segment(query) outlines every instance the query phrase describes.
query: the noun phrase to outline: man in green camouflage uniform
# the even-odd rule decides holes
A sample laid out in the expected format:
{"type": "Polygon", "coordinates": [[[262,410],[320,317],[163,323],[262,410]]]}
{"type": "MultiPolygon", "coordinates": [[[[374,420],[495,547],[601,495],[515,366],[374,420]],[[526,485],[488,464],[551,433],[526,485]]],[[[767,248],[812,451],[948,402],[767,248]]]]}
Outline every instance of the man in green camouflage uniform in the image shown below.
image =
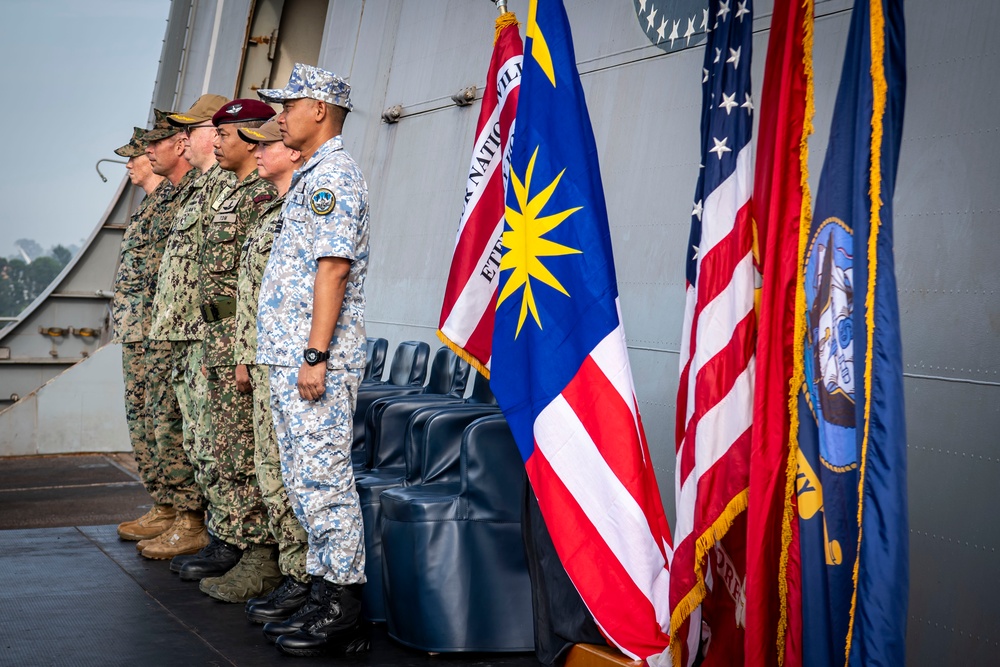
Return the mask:
{"type": "MultiPolygon", "coordinates": [[[[184,448],[194,469],[195,480],[208,507],[208,536],[204,526],[162,535],[143,547],[143,556],[159,559],[182,557],[192,561],[207,554],[217,556],[217,547],[232,538],[233,530],[227,512],[219,510],[218,475],[215,459],[210,450],[205,426],[207,418],[203,408],[207,391],[202,371],[204,324],[198,307],[201,301],[198,289],[199,257],[203,237],[202,226],[211,213],[211,204],[232,178],[216,164],[213,145],[215,129],[210,122],[211,116],[226,102],[226,98],[216,95],[204,95],[186,112],[169,116],[168,121],[183,137],[183,157],[195,168],[193,178],[179,197],[178,211],[167,239],[158,279],[158,290],[154,301],[151,339],[170,342],[172,381],[182,414],[184,448]]],[[[225,555],[226,570],[239,559],[237,551],[225,555]]]]}
{"type": "MultiPolygon", "coordinates": [[[[179,407],[172,383],[169,344],[152,339],[152,322],[147,326],[146,347],[147,384],[146,409],[149,431],[156,441],[158,453],[169,469],[160,479],[173,489],[175,516],[170,526],[159,535],[140,540],[136,547],[142,553],[151,542],[168,542],[175,553],[190,553],[208,540],[204,525],[204,499],[194,479],[194,471],[183,445],[182,428],[179,407]]],[[[154,111],[156,118],[154,128],[146,133],[146,155],[155,174],[165,177],[172,187],[153,217],[150,229],[151,261],[147,267],[149,287],[149,309],[152,314],[166,234],[196,172],[184,157],[183,137],[167,122],[165,112],[154,111]]]]}
{"type": "Polygon", "coordinates": [[[173,501],[163,483],[154,435],[150,429],[151,419],[146,410],[147,385],[146,340],[150,323],[151,287],[156,283],[150,280],[152,261],[151,231],[154,213],[173,190],[171,182],[162,176],[154,173],[146,156],[146,131],[135,127],[130,143],[115,150],[116,154],[128,158],[126,166],[131,183],[142,189],[146,195],[132,215],[123,237],[111,311],[114,334],[113,342],[121,343],[125,392],[126,418],[133,452],[143,484],[155,503],[149,511],[137,519],[121,523],[116,530],[122,539],[139,540],[154,537],[169,528],[176,515],[173,501]]]}
{"type": "Polygon", "coordinates": [[[200,273],[201,311],[206,323],[204,365],[207,370],[209,437],[216,459],[219,478],[219,493],[235,529],[236,545],[244,551],[238,564],[222,576],[202,578],[199,588],[211,597],[228,602],[244,602],[251,597],[270,592],[280,581],[281,577],[254,466],[253,402],[251,394],[238,390],[233,344],[236,331],[235,307],[240,252],[249,229],[256,228],[262,210],[277,196],[274,187],[260,178],[256,170],[252,147],[238,137],[238,129],[259,127],[276,112],[268,105],[255,99],[236,99],[223,106],[211,119],[218,129],[215,144],[215,154],[220,167],[235,174],[236,184],[227,190],[216,204],[214,217],[205,224],[200,273]]]}
{"type": "Polygon", "coordinates": [[[272,119],[258,129],[244,128],[237,131],[243,140],[256,146],[255,157],[259,176],[276,187],[278,196],[266,204],[255,228],[249,230],[241,255],[237,293],[235,351],[238,389],[252,391],[254,404],[254,461],[258,482],[267,511],[270,530],[278,545],[278,565],[284,577],[281,585],[267,597],[249,599],[246,606],[248,620],[258,623],[285,620],[306,602],[311,582],[306,567],[307,535],[292,510],[281,474],[281,466],[270,405],[271,397],[268,366],[256,364],[258,298],[262,276],[276,234],[281,224],[280,211],[294,171],[303,164],[300,152],[282,145],[279,125],[272,119]]]}
{"type": "MultiPolygon", "coordinates": [[[[146,363],[148,376],[146,401],[148,430],[153,434],[161,464],[161,481],[170,490],[177,516],[174,524],[163,535],[165,540],[174,540],[172,550],[190,552],[207,539],[204,523],[205,500],[195,480],[195,471],[183,445],[183,428],[182,415],[173,385],[173,369],[170,343],[150,339],[151,322],[147,325],[146,363]],[[177,543],[177,537],[194,533],[191,544],[177,543]]],[[[151,314],[158,282],[159,270],[168,237],[185,196],[199,172],[184,157],[184,148],[178,131],[167,122],[167,113],[154,110],[157,122],[147,136],[159,149],[149,151],[156,161],[150,163],[154,173],[165,176],[173,187],[153,214],[151,228],[151,250],[147,265],[150,289],[147,309],[151,314]]]]}

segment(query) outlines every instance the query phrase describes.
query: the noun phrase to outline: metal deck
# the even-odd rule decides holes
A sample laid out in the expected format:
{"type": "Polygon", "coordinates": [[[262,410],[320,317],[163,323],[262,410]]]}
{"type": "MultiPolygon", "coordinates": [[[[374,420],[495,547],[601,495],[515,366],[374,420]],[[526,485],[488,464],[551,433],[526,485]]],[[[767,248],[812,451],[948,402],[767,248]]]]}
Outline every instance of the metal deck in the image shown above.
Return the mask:
{"type": "MultiPolygon", "coordinates": [[[[332,657],[306,659],[281,656],[262,636],[260,626],[247,623],[241,606],[219,603],[199,592],[196,583],[180,581],[168,568],[168,561],[148,561],[137,554],[133,543],[118,540],[114,525],[145,511],[151,502],[125,458],[118,455],[0,458],[0,666],[81,665],[123,665],[148,667],[176,665],[255,665],[330,664],[332,657]]],[[[467,654],[431,655],[403,648],[386,637],[384,626],[374,626],[372,651],[358,658],[335,660],[340,664],[375,666],[484,666],[525,667],[539,664],[533,654],[467,654]]]]}

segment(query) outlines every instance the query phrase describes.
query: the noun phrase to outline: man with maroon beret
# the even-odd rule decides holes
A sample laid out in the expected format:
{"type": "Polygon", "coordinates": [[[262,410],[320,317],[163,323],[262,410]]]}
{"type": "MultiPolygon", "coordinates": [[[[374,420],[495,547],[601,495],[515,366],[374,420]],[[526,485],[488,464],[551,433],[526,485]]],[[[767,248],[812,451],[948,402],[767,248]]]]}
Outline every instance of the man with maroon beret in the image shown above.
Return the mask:
{"type": "Polygon", "coordinates": [[[248,230],[255,227],[270,201],[278,196],[274,186],[260,178],[257,172],[253,146],[243,141],[238,134],[239,128],[257,128],[276,113],[269,105],[254,99],[235,99],[222,106],[211,119],[218,132],[214,145],[219,168],[234,173],[235,184],[223,192],[213,205],[214,215],[205,226],[200,262],[201,315],[205,323],[204,360],[208,390],[207,395],[208,439],[218,467],[218,491],[235,532],[236,546],[243,551],[239,563],[220,576],[202,578],[199,589],[217,600],[234,603],[267,593],[281,582],[274,540],[269,531],[268,518],[255,473],[252,395],[238,388],[233,342],[236,331],[236,302],[239,258],[248,230]]]}

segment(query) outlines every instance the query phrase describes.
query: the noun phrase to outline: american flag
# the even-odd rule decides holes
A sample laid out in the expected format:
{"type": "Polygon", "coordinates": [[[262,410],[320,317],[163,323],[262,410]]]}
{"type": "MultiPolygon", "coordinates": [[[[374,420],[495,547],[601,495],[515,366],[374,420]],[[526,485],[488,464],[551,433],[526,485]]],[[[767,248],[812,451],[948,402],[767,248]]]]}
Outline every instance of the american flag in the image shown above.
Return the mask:
{"type": "Polygon", "coordinates": [[[693,663],[700,641],[707,640],[714,654],[743,650],[730,631],[730,646],[720,646],[720,634],[703,616],[715,595],[734,609],[735,629],[742,627],[745,534],[736,530],[729,540],[735,544],[709,560],[708,550],[724,548],[719,543],[746,507],[753,405],[755,328],[754,296],[757,273],[754,262],[750,199],[752,188],[752,104],[750,72],[752,28],[751,0],[710,0],[708,13],[710,29],[703,70],[702,165],[696,190],[686,268],[686,304],[682,335],[676,429],[676,500],[675,549],[671,566],[671,631],[675,665],[693,663]],[[712,563],[734,564],[736,580],[713,586],[712,563]]]}

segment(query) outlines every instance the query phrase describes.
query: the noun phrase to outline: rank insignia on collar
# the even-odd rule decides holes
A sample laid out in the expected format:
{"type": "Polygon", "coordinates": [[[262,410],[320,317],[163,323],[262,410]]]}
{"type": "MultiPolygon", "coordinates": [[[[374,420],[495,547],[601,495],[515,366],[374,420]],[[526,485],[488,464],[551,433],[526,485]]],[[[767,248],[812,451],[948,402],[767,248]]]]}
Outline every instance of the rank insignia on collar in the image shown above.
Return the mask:
{"type": "Polygon", "coordinates": [[[326,188],[323,188],[316,191],[311,197],[310,204],[313,212],[319,215],[325,215],[330,213],[334,208],[336,201],[335,197],[332,191],[326,188]]]}

